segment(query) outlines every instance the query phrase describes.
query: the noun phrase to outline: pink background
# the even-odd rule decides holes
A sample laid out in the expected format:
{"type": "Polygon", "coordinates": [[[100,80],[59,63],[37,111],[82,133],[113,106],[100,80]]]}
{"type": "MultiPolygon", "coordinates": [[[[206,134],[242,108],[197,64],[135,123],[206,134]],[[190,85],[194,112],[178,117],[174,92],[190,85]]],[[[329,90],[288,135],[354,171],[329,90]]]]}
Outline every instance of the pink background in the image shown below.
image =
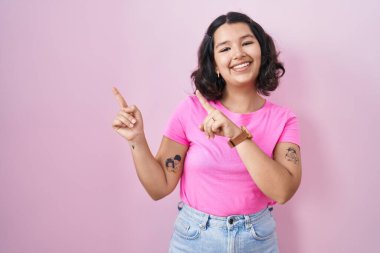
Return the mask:
{"type": "Polygon", "coordinates": [[[380,73],[378,69],[380,51],[379,18],[380,1],[331,1],[327,0],[293,1],[130,1],[72,0],[68,1],[30,0],[0,0],[0,252],[5,253],[160,252],[167,252],[179,198],[178,190],[163,200],[155,202],[149,198],[137,178],[127,142],[110,127],[119,109],[111,90],[111,86],[117,86],[130,104],[136,104],[143,113],[147,138],[153,153],[157,151],[164,127],[172,110],[191,90],[189,75],[196,65],[197,49],[209,23],[219,15],[232,10],[245,12],[261,24],[274,37],[287,71],[279,89],[268,99],[293,109],[300,119],[302,134],[303,179],[300,189],[291,201],[275,208],[281,252],[289,253],[352,252],[379,252],[379,165],[377,148],[379,143],[380,73]]]}

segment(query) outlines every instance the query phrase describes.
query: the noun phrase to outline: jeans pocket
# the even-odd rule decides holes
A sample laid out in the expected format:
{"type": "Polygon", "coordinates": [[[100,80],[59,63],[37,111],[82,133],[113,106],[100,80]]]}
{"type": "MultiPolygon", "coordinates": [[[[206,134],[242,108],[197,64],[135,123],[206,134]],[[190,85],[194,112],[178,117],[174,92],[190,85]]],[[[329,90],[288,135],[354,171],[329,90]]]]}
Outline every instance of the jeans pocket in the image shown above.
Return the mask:
{"type": "Polygon", "coordinates": [[[276,222],[272,215],[269,213],[263,217],[256,222],[252,224],[252,226],[250,230],[250,233],[254,239],[259,240],[266,240],[270,238],[275,234],[276,226],[276,222]]]}
{"type": "Polygon", "coordinates": [[[175,222],[174,227],[174,232],[179,236],[185,239],[189,240],[193,240],[198,238],[200,234],[200,229],[199,225],[195,224],[184,219],[180,216],[178,216],[175,222]]]}

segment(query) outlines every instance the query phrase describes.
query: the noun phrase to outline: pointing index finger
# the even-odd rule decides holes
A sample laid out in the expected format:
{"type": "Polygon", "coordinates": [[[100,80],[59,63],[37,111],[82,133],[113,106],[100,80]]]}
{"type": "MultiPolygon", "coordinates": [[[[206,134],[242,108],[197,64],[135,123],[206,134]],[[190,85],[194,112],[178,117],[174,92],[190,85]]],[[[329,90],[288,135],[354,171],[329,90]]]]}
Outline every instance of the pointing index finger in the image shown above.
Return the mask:
{"type": "Polygon", "coordinates": [[[112,90],[114,94],[115,95],[121,109],[122,108],[128,107],[127,103],[116,87],[112,87],[112,90]]]}
{"type": "Polygon", "coordinates": [[[200,90],[196,90],[196,95],[198,98],[200,102],[203,107],[207,112],[209,115],[213,110],[214,112],[215,108],[209,104],[205,97],[203,97],[203,95],[198,91],[200,90]]]}

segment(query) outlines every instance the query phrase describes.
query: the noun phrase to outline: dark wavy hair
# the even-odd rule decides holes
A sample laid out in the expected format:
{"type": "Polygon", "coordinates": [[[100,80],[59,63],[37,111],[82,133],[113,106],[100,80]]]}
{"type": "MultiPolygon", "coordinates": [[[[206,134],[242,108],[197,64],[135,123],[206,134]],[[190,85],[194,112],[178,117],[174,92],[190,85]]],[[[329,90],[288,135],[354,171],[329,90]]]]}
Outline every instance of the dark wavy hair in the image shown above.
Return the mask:
{"type": "Polygon", "coordinates": [[[191,78],[197,89],[209,100],[218,100],[222,98],[226,83],[222,77],[219,78],[215,72],[214,47],[214,33],[220,26],[226,23],[229,24],[241,22],[246,23],[260,44],[261,52],[261,64],[258,77],[256,84],[256,88],[259,93],[267,96],[279,86],[279,78],[283,76],[285,72],[285,69],[282,63],[278,61],[278,57],[279,53],[276,50],[273,40],[270,35],[267,34],[261,26],[246,15],[238,12],[229,12],[225,15],[222,15],[217,18],[210,24],[198,50],[198,68],[191,74],[191,78]]]}

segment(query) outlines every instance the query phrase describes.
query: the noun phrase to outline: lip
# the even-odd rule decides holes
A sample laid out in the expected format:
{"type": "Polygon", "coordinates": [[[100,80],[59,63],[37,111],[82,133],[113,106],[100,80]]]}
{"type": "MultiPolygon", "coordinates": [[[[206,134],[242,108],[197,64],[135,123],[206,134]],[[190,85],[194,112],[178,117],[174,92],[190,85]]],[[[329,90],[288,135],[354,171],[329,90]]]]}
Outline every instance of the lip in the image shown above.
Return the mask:
{"type": "Polygon", "coordinates": [[[235,67],[236,66],[246,63],[250,63],[246,66],[248,66],[253,62],[251,61],[243,61],[238,63],[237,63],[233,65],[230,67],[231,69],[235,67]]]}
{"type": "Polygon", "coordinates": [[[246,73],[246,72],[250,67],[252,65],[252,61],[245,61],[237,64],[235,64],[230,68],[231,70],[232,71],[236,73],[246,73]],[[246,64],[247,63],[249,64],[243,67],[241,67],[237,69],[233,68],[235,67],[242,64],[246,64]]]}

